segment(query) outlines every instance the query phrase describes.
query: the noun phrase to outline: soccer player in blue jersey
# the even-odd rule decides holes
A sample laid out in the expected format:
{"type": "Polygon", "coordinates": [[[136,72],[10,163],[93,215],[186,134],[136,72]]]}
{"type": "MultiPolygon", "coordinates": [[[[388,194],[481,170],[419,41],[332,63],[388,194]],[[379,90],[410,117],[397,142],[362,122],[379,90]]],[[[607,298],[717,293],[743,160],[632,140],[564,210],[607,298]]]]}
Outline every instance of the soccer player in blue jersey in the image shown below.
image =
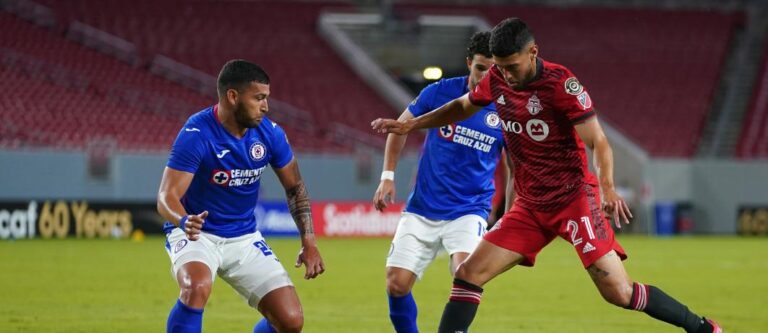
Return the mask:
{"type": "Polygon", "coordinates": [[[324,272],[324,265],[316,244],[308,195],[300,175],[298,166],[283,129],[267,118],[270,77],[259,65],[242,60],[232,60],[225,64],[218,77],[219,104],[192,115],[181,130],[173,146],[160,185],[157,204],[159,213],[167,220],[164,229],[167,235],[166,248],[172,262],[172,272],[180,288],[180,295],[168,318],[167,333],[201,332],[203,310],[217,274],[229,284],[252,306],[265,316],[254,328],[255,333],[276,332],[300,332],[303,326],[303,313],[297,294],[287,273],[256,227],[254,210],[258,197],[261,176],[268,165],[272,167],[286,191],[290,211],[300,232],[302,246],[295,266],[306,265],[305,279],[312,279],[324,272]]]}
{"type": "MultiPolygon", "coordinates": [[[[500,128],[500,120],[492,104],[466,120],[428,131],[419,165],[416,182],[396,231],[387,260],[387,290],[389,301],[390,319],[397,332],[418,332],[416,321],[417,309],[411,290],[417,278],[421,278],[425,270],[442,247],[451,255],[450,268],[452,273],[477,245],[485,231],[494,189],[493,175],[504,145],[500,128]]],[[[473,35],[467,50],[467,65],[470,72],[469,76],[444,79],[426,87],[399,117],[401,121],[419,116],[471,91],[492,66],[488,32],[481,32],[473,35]]],[[[399,155],[406,141],[406,135],[390,134],[387,139],[381,182],[373,198],[374,206],[381,211],[395,199],[394,173],[399,155]]]]}

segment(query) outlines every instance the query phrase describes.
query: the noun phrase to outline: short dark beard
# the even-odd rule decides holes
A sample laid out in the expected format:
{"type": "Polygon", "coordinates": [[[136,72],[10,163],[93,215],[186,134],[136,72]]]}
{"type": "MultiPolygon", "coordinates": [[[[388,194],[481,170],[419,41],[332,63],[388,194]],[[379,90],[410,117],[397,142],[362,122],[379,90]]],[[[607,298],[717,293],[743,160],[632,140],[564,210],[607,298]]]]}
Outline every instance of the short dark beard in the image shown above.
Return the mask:
{"type": "Polygon", "coordinates": [[[537,67],[538,65],[537,60],[534,60],[532,69],[529,72],[527,76],[520,85],[517,89],[523,89],[527,88],[528,84],[532,82],[536,76],[537,67]]]}
{"type": "Polygon", "coordinates": [[[242,102],[237,102],[234,109],[234,116],[236,121],[238,125],[244,128],[257,128],[261,121],[254,122],[250,121],[247,117],[247,111],[244,106],[242,102]]]}

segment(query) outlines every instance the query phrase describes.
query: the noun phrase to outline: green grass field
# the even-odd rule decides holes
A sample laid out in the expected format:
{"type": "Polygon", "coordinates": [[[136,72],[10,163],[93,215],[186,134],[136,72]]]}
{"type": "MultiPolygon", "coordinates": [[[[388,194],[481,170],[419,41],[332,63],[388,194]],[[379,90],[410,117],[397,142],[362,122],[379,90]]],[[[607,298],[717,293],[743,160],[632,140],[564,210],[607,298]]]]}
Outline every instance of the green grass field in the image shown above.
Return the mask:
{"type": "MultiPolygon", "coordinates": [[[[31,240],[0,243],[0,332],[164,332],[166,317],[179,292],[171,278],[168,258],[163,247],[164,239],[155,237],[142,242],[74,239],[57,241],[31,240]]],[[[630,255],[627,266],[633,279],[655,285],[684,302],[696,312],[716,318],[728,332],[768,332],[768,238],[679,238],[663,239],[621,236],[620,240],[630,255]]],[[[602,301],[570,246],[559,239],[542,252],[534,269],[517,267],[488,284],[472,332],[681,332],[676,328],[657,322],[644,314],[615,308],[602,301]]],[[[313,281],[302,280],[299,269],[288,267],[300,295],[305,311],[305,332],[392,332],[388,317],[384,283],[384,258],[389,248],[389,239],[321,239],[319,244],[327,266],[327,273],[313,281]]],[[[260,315],[245,304],[226,283],[218,279],[205,313],[204,332],[250,332],[260,315]]],[[[450,286],[447,259],[444,255],[434,262],[423,280],[417,283],[414,293],[419,307],[419,325],[422,332],[435,332],[450,286]]],[[[285,264],[292,265],[299,241],[291,239],[270,239],[270,244],[285,264]]]]}

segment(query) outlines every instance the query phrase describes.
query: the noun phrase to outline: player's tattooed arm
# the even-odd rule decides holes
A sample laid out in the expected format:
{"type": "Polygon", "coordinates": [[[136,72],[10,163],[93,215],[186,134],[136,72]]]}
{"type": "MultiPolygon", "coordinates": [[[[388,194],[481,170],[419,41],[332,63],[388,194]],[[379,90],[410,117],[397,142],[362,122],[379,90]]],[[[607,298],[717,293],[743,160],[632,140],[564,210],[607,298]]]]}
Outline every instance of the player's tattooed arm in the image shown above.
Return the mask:
{"type": "Polygon", "coordinates": [[[294,159],[283,167],[274,170],[286,192],[287,202],[292,216],[302,237],[303,238],[314,237],[314,231],[308,192],[304,183],[301,177],[297,161],[294,159]]]}
{"type": "Polygon", "coordinates": [[[282,168],[275,169],[275,172],[286,191],[287,200],[289,209],[301,235],[302,246],[299,252],[295,265],[298,269],[302,264],[306,266],[305,279],[311,279],[316,277],[325,271],[325,267],[316,243],[308,193],[300,174],[298,165],[295,158],[282,168]]]}
{"type": "Polygon", "coordinates": [[[299,231],[302,236],[307,235],[314,234],[313,222],[312,221],[309,196],[303,181],[299,180],[297,184],[290,188],[286,189],[286,194],[290,212],[299,231]]]}

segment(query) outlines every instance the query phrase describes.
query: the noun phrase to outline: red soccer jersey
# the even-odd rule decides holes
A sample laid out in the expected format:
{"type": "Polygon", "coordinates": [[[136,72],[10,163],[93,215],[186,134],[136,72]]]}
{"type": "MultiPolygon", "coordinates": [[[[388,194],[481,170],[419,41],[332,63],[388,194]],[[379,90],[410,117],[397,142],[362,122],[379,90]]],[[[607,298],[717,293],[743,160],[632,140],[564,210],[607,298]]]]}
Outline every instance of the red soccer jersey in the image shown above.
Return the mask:
{"type": "Polygon", "coordinates": [[[502,121],[502,127],[507,151],[514,165],[514,186],[516,193],[515,203],[529,209],[547,211],[562,208],[574,198],[584,184],[597,185],[597,178],[589,171],[585,146],[573,126],[595,115],[589,94],[568,69],[561,65],[537,59],[536,77],[525,88],[514,89],[507,84],[500,69],[494,66],[469,96],[472,103],[481,107],[495,102],[497,111],[502,121]]]}

